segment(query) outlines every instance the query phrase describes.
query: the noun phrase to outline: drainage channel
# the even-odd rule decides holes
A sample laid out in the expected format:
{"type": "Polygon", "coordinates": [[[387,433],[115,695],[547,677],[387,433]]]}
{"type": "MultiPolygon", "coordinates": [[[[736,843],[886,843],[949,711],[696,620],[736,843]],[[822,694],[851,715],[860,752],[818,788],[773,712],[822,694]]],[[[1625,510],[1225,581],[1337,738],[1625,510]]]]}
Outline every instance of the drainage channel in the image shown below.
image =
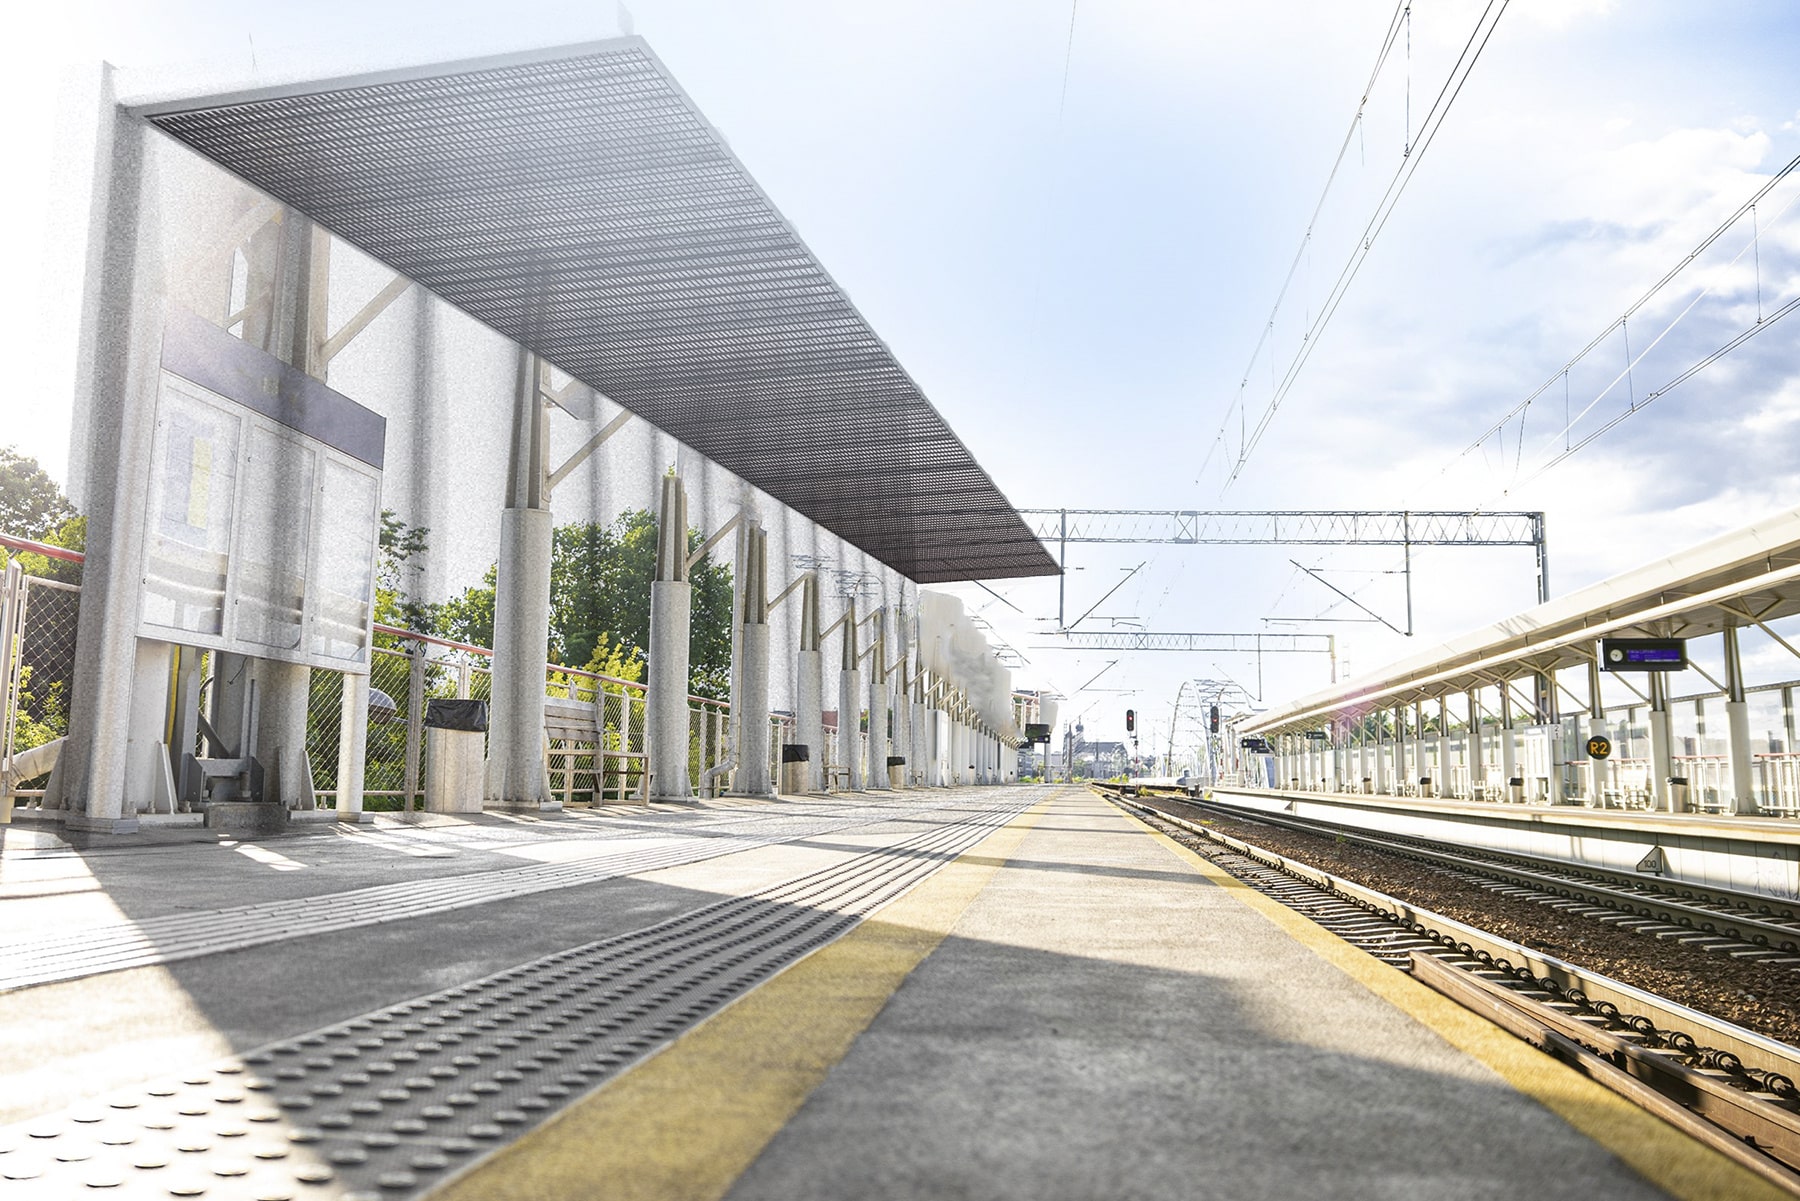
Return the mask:
{"type": "Polygon", "coordinates": [[[893,808],[860,805],[782,822],[774,832],[690,834],[666,829],[658,836],[633,835],[618,846],[572,860],[409,881],[196,913],[182,913],[25,939],[0,940],[0,993],[54,982],[187,959],[284,940],[397,921],[679,865],[891,819],[893,808]]]}
{"type": "Polygon", "coordinates": [[[163,1081],[84,1102],[61,1113],[0,1130],[0,1179],[7,1197],[61,1199],[86,1195],[288,1201],[303,1198],[398,1201],[424,1192],[525,1132],[787,965],[847,931],[871,911],[902,894],[1019,813],[1035,797],[944,817],[934,829],[745,897],[725,900],[650,928],[553,954],[472,983],[383,1009],[163,1081]]]}

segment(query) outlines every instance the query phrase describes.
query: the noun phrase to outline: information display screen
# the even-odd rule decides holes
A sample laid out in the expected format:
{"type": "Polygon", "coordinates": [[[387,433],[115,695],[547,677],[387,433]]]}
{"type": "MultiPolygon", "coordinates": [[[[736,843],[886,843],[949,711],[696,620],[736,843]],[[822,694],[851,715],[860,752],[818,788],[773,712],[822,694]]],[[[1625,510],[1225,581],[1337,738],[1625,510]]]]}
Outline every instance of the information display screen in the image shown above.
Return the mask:
{"type": "Polygon", "coordinates": [[[1679,639],[1624,638],[1608,638],[1601,641],[1600,664],[1603,669],[1614,671],[1683,671],[1688,665],[1685,640],[1679,639]]]}

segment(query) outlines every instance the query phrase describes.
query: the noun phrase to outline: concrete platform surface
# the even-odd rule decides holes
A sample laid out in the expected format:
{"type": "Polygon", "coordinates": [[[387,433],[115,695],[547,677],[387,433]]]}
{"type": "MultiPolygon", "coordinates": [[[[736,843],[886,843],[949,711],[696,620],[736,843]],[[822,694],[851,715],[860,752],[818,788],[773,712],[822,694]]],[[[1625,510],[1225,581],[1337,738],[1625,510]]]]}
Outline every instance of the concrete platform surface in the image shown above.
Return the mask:
{"type": "Polygon", "coordinates": [[[169,1196],[288,1198],[887,1198],[1352,1197],[1747,1198],[1773,1194],[1738,1168],[1246,888],[1083,789],[1023,786],[717,805],[706,809],[537,820],[481,819],[75,854],[36,844],[0,858],[0,895],[9,914],[0,962],[74,964],[77,974],[0,994],[0,1197],[169,1196]]]}

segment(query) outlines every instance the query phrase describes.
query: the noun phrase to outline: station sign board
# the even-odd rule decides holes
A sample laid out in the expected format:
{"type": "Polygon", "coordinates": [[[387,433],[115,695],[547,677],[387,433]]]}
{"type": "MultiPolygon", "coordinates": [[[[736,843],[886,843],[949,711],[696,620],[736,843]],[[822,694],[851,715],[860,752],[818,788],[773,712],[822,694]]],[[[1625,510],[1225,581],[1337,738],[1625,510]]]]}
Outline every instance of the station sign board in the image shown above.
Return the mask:
{"type": "Polygon", "coordinates": [[[1688,665],[1685,640],[1662,638],[1606,638],[1601,640],[1600,663],[1602,669],[1615,672],[1630,671],[1683,671],[1688,665]]]}
{"type": "Polygon", "coordinates": [[[1268,754],[1272,753],[1270,746],[1266,739],[1252,736],[1240,738],[1240,747],[1257,754],[1268,754]]]}
{"type": "Polygon", "coordinates": [[[386,419],[223,330],[189,314],[171,310],[166,319],[155,409],[151,484],[144,509],[146,543],[138,628],[141,637],[356,674],[369,670],[386,419]]]}
{"type": "Polygon", "coordinates": [[[1304,735],[1308,740],[1315,741],[1328,741],[1328,735],[1325,731],[1319,730],[1307,730],[1304,735]]]}
{"type": "Polygon", "coordinates": [[[1613,744],[1610,738],[1603,735],[1593,735],[1587,741],[1587,752],[1589,758],[1597,760],[1606,760],[1611,756],[1613,749],[1613,744]]]}
{"type": "Polygon", "coordinates": [[[1051,736],[1049,723],[1026,723],[1026,743],[1049,743],[1051,736]]]}

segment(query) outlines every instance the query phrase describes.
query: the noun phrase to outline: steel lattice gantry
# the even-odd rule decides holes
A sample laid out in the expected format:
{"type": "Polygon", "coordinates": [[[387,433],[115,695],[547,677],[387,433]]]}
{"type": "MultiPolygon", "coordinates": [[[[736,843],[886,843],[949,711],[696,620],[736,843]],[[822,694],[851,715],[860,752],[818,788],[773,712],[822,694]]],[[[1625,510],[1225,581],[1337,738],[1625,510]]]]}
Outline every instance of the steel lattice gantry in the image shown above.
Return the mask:
{"type": "Polygon", "coordinates": [[[856,309],[640,38],[622,38],[579,47],[137,106],[133,112],[900,572],[919,582],[1056,574],[1054,561],[856,309]]]}
{"type": "Polygon", "coordinates": [[[1035,535],[1045,542],[1128,543],[1236,545],[1543,546],[1543,512],[1419,511],[1234,511],[1027,509],[1019,511],[1035,535]]]}

